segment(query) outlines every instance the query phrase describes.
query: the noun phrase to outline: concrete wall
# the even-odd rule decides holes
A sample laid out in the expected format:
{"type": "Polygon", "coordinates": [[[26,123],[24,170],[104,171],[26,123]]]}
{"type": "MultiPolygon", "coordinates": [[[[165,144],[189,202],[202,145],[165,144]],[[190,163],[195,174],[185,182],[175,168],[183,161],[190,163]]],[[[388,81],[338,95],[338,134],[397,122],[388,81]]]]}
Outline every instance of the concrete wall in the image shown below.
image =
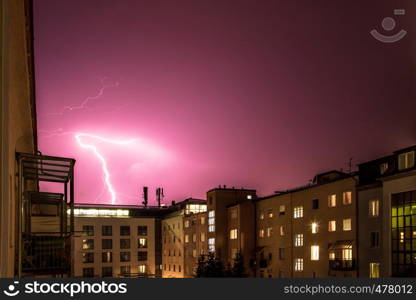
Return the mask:
{"type": "Polygon", "coordinates": [[[1,71],[1,117],[0,178],[1,182],[0,219],[1,228],[0,247],[0,277],[14,277],[14,263],[16,240],[16,202],[17,186],[15,174],[17,173],[15,153],[20,152],[34,153],[36,144],[34,102],[33,65],[31,26],[29,1],[19,0],[1,0],[1,71]]]}

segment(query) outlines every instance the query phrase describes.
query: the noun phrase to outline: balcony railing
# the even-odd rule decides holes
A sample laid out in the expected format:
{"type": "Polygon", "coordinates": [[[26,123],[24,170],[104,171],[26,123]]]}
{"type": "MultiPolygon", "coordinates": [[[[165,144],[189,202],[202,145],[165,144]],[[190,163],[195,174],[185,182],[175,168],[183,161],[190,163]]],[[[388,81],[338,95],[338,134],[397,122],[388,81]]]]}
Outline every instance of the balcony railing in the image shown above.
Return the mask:
{"type": "Polygon", "coordinates": [[[329,263],[329,268],[330,270],[341,271],[350,271],[355,269],[355,261],[354,259],[350,260],[336,259],[334,260],[330,260],[329,263]]]}

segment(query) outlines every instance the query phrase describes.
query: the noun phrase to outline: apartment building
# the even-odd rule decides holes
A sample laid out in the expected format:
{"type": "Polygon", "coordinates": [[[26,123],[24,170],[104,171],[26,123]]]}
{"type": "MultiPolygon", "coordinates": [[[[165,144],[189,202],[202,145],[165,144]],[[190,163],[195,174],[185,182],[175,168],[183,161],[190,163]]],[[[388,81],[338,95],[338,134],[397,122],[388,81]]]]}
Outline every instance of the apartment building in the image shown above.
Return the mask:
{"type": "Polygon", "coordinates": [[[316,175],[311,185],[270,195],[256,200],[256,242],[254,267],[256,277],[357,277],[357,219],[356,180],[354,176],[337,171],[332,171],[316,175]]]}
{"type": "Polygon", "coordinates": [[[185,215],[184,220],[184,242],[184,277],[191,278],[195,276],[195,271],[198,263],[198,259],[200,255],[206,255],[208,247],[207,235],[208,231],[207,218],[207,211],[198,213],[185,215]]]}
{"type": "Polygon", "coordinates": [[[416,145],[393,152],[392,154],[381,158],[360,164],[359,171],[360,175],[358,189],[359,215],[358,215],[360,227],[359,234],[359,264],[360,276],[367,277],[416,277],[416,172],[415,159],[416,145]]]}
{"type": "Polygon", "coordinates": [[[165,278],[180,278],[193,276],[193,270],[197,256],[198,250],[197,246],[201,247],[197,240],[201,238],[201,233],[197,233],[196,228],[190,223],[193,222],[200,221],[205,219],[201,216],[206,213],[207,205],[205,200],[189,198],[178,203],[172,203],[172,207],[175,208],[175,211],[165,216],[162,222],[162,246],[163,250],[162,267],[162,276],[165,278]],[[194,228],[191,233],[190,228],[194,228]]]}
{"type": "Polygon", "coordinates": [[[161,277],[161,219],[166,214],[172,212],[172,208],[156,207],[149,207],[102,205],[78,205],[75,210],[74,267],[74,277],[161,277]]]}

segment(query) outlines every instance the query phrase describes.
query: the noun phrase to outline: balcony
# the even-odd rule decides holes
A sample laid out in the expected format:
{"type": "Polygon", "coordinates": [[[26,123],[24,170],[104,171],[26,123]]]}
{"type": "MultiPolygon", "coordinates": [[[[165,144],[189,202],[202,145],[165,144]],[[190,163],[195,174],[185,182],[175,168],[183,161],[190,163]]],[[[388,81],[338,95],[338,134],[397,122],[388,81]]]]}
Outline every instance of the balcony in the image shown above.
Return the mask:
{"type": "Polygon", "coordinates": [[[350,260],[336,259],[329,261],[329,269],[335,271],[350,271],[355,270],[355,261],[354,259],[350,260]]]}

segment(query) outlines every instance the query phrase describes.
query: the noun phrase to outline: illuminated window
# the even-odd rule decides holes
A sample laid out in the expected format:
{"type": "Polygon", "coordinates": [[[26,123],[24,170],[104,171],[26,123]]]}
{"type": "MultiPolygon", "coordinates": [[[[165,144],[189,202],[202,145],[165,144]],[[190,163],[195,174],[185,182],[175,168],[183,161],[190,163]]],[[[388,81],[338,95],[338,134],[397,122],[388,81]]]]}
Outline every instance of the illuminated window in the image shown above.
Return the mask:
{"type": "Polygon", "coordinates": [[[385,163],[380,164],[380,173],[381,175],[385,174],[388,169],[388,164],[387,162],[385,163]]]}
{"type": "Polygon", "coordinates": [[[200,238],[201,242],[204,242],[205,240],[205,233],[201,233],[200,238]]]}
{"type": "Polygon", "coordinates": [[[343,192],[343,205],[350,205],[352,202],[352,192],[350,191],[345,191],[347,192],[343,192]]]}
{"type": "Polygon", "coordinates": [[[85,263],[93,263],[94,261],[94,253],[92,252],[88,252],[90,253],[82,253],[82,262],[85,263]]]}
{"type": "Polygon", "coordinates": [[[369,203],[369,215],[373,217],[379,216],[379,200],[371,200],[369,203]]]}
{"type": "Polygon", "coordinates": [[[103,252],[102,255],[102,261],[103,263],[107,263],[112,262],[112,252],[103,252]]]}
{"type": "Polygon", "coordinates": [[[213,210],[208,212],[208,223],[209,225],[208,230],[210,232],[215,232],[215,211],[213,210]]]}
{"type": "Polygon", "coordinates": [[[352,260],[352,247],[350,246],[347,248],[343,248],[342,251],[342,259],[345,260],[352,260]]]}
{"type": "Polygon", "coordinates": [[[402,230],[400,233],[400,243],[404,243],[404,233],[402,230]]]}
{"type": "Polygon", "coordinates": [[[271,227],[269,227],[265,230],[267,230],[267,237],[271,237],[273,233],[273,228],[271,227]]]}
{"type": "Polygon", "coordinates": [[[208,241],[208,251],[213,252],[215,252],[215,238],[209,238],[208,241]]]}
{"type": "Polygon", "coordinates": [[[294,262],[294,270],[298,272],[303,271],[303,258],[296,258],[294,262]]]}
{"type": "Polygon", "coordinates": [[[195,249],[193,249],[192,251],[192,255],[195,259],[197,255],[197,250],[195,249]]]}
{"type": "Polygon", "coordinates": [[[264,218],[264,213],[261,213],[260,216],[260,220],[263,220],[264,218]]]}
{"type": "Polygon", "coordinates": [[[185,243],[189,243],[189,236],[187,233],[185,236],[185,243]]]}
{"type": "Polygon", "coordinates": [[[264,229],[260,229],[259,232],[259,237],[262,238],[265,236],[265,232],[264,229]]]}
{"type": "Polygon", "coordinates": [[[247,195],[247,199],[250,200],[252,199],[252,195],[247,195]]]}
{"type": "Polygon", "coordinates": [[[205,224],[205,217],[202,216],[200,219],[200,224],[203,225],[205,224]]]}
{"type": "Polygon", "coordinates": [[[312,234],[316,234],[318,231],[318,226],[317,222],[313,222],[311,225],[311,230],[312,234]]]}
{"type": "Polygon", "coordinates": [[[279,208],[279,215],[284,215],[285,213],[285,205],[280,205],[279,208]]]}
{"type": "Polygon", "coordinates": [[[403,153],[399,155],[399,170],[407,169],[410,168],[414,167],[415,161],[415,153],[414,151],[410,151],[412,152],[403,153]]]}
{"type": "Polygon", "coordinates": [[[197,238],[196,234],[193,234],[192,237],[192,241],[195,242],[196,242],[197,238]]]}
{"type": "Polygon", "coordinates": [[[216,211],[212,210],[208,212],[208,216],[211,218],[211,217],[215,217],[215,212],[216,211]]]}
{"type": "Polygon", "coordinates": [[[284,236],[285,234],[285,228],[282,224],[279,228],[279,230],[280,236],[284,236]]]}
{"type": "Polygon", "coordinates": [[[130,262],[131,258],[131,256],[130,252],[120,252],[120,261],[123,262],[130,262]]]}
{"type": "Polygon", "coordinates": [[[215,232],[215,225],[209,225],[208,230],[210,232],[215,232]]]}
{"type": "Polygon", "coordinates": [[[238,250],[236,248],[232,248],[231,251],[231,258],[234,259],[237,257],[238,250]]]}
{"type": "Polygon", "coordinates": [[[139,238],[138,241],[138,248],[147,248],[147,239],[145,238],[139,238]]]}
{"type": "Polygon", "coordinates": [[[331,250],[329,252],[329,260],[335,260],[336,258],[336,256],[335,251],[331,250]]]}
{"type": "Polygon", "coordinates": [[[94,240],[92,239],[86,239],[82,240],[82,249],[87,250],[93,250],[94,248],[94,240]]]}
{"type": "Polygon", "coordinates": [[[189,220],[186,220],[185,223],[185,228],[188,228],[190,223],[189,224],[189,220]]]}
{"type": "Polygon", "coordinates": [[[295,234],[295,247],[299,247],[303,246],[303,234],[295,234]]]}
{"type": "Polygon", "coordinates": [[[380,263],[370,263],[369,267],[370,271],[369,274],[370,272],[370,278],[379,278],[380,276],[380,263]]]}
{"type": "Polygon", "coordinates": [[[344,219],[343,222],[343,231],[351,231],[352,227],[352,223],[350,218],[348,219],[344,219]]]}
{"type": "Polygon", "coordinates": [[[148,259],[148,255],[147,251],[138,251],[138,261],[146,261],[148,259]]]}
{"type": "Polygon", "coordinates": [[[298,207],[294,207],[294,211],[293,218],[297,219],[298,218],[302,218],[303,216],[303,206],[296,206],[298,207]]]}
{"type": "Polygon", "coordinates": [[[230,232],[230,238],[231,240],[236,239],[237,239],[237,229],[231,229],[230,232]]]}
{"type": "Polygon", "coordinates": [[[328,196],[328,207],[336,207],[336,194],[332,194],[328,196]]]}
{"type": "Polygon", "coordinates": [[[267,214],[268,218],[273,218],[273,211],[272,210],[268,210],[267,214]]]}
{"type": "Polygon", "coordinates": [[[328,231],[331,232],[335,232],[336,230],[336,221],[334,220],[332,220],[328,222],[328,231]]]}
{"type": "Polygon", "coordinates": [[[311,247],[311,260],[315,261],[319,260],[319,247],[318,245],[314,245],[312,246],[311,247]]]}
{"type": "Polygon", "coordinates": [[[185,210],[185,214],[194,214],[202,212],[205,212],[207,209],[207,205],[205,204],[187,204],[185,210]]]}
{"type": "Polygon", "coordinates": [[[139,265],[138,268],[138,272],[142,274],[146,273],[146,265],[139,265]]]}

